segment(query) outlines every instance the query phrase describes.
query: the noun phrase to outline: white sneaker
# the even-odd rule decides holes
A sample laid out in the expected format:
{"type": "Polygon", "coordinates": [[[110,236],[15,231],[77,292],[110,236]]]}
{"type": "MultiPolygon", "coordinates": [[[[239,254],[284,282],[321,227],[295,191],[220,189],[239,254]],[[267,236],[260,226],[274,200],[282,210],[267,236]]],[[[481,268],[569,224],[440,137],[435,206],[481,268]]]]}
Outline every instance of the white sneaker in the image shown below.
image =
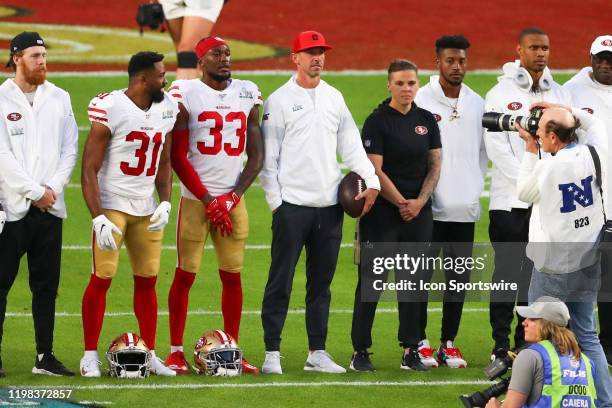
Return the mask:
{"type": "Polygon", "coordinates": [[[152,373],[159,376],[176,376],[177,374],[175,371],[165,366],[165,364],[159,358],[152,354],[149,366],[151,374],[152,373]]]}
{"type": "Polygon", "coordinates": [[[346,369],[340,366],[333,361],[329,353],[324,350],[316,350],[311,352],[310,352],[306,361],[304,368],[305,371],[316,371],[326,373],[346,373],[346,369]]]}
{"type": "Polygon", "coordinates": [[[261,372],[265,374],[282,374],[282,368],[280,362],[281,355],[279,351],[265,351],[265,359],[262,365],[261,372]]]}
{"type": "Polygon", "coordinates": [[[422,363],[424,366],[432,368],[436,368],[439,366],[438,362],[434,356],[435,351],[430,345],[427,339],[420,341],[418,347],[418,353],[422,363]]]}
{"type": "Polygon", "coordinates": [[[94,358],[83,357],[80,361],[80,372],[81,376],[86,377],[94,378],[101,377],[101,372],[100,370],[101,362],[94,358]]]}

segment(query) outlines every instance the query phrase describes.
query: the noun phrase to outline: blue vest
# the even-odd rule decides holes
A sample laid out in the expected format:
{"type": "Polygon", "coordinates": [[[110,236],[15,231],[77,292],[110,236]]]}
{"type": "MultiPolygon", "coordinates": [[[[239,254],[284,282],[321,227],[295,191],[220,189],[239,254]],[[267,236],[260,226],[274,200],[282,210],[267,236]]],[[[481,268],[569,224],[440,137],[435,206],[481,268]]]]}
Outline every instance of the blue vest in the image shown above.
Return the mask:
{"type": "Polygon", "coordinates": [[[594,384],[594,368],[585,354],[581,354],[580,360],[576,362],[568,356],[560,355],[550,341],[546,340],[529,346],[529,348],[538,352],[543,360],[543,387],[541,397],[533,405],[524,405],[523,408],[595,408],[596,391],[594,384]]]}

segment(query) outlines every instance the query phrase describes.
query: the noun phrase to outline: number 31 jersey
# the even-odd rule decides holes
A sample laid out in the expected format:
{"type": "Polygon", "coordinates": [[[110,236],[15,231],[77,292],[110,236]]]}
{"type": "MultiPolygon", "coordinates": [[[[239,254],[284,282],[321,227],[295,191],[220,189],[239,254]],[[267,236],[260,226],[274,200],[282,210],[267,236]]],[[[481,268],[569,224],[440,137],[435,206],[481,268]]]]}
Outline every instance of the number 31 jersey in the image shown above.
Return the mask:
{"type": "Polygon", "coordinates": [[[97,122],[107,127],[112,134],[105,153],[104,161],[98,173],[98,180],[102,196],[107,192],[135,201],[142,200],[149,200],[154,196],[155,178],[166,134],[172,130],[178,113],[178,104],[165,91],[163,101],[152,104],[148,111],[142,111],[121,89],[107,93],[101,94],[92,99],[88,107],[88,116],[91,122],[97,122]]]}
{"type": "MultiPolygon", "coordinates": [[[[218,91],[211,88],[199,79],[174,81],[168,91],[177,101],[183,104],[189,114],[189,150],[187,158],[210,194],[215,197],[234,190],[243,168],[243,155],[246,143],[247,120],[252,107],[263,103],[260,91],[253,82],[233,78],[225,90],[218,91]]],[[[185,186],[181,184],[182,195],[191,199],[197,199],[185,186]]]]}

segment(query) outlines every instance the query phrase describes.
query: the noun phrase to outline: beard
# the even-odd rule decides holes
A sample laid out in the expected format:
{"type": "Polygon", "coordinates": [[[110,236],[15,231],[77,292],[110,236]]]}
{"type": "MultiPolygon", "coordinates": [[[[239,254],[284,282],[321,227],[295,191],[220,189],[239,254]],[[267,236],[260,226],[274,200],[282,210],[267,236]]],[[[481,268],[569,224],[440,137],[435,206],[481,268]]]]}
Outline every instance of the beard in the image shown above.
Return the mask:
{"type": "Polygon", "coordinates": [[[47,72],[46,67],[30,69],[24,64],[19,68],[23,69],[23,74],[26,82],[32,85],[42,85],[45,81],[47,72]]]}
{"type": "Polygon", "coordinates": [[[220,74],[208,72],[208,76],[215,81],[220,82],[222,82],[228,80],[231,76],[231,72],[229,72],[226,74],[220,74]]]}
{"type": "Polygon", "coordinates": [[[159,103],[163,101],[164,99],[164,91],[163,89],[159,89],[151,94],[151,98],[153,103],[159,103]]]}

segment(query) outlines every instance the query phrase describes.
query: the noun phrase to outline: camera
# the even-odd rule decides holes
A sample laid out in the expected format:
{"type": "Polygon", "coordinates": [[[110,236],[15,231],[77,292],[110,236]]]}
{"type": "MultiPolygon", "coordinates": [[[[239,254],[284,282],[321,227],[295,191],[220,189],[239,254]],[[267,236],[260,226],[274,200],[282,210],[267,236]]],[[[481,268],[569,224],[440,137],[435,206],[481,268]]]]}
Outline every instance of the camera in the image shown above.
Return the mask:
{"type": "Polygon", "coordinates": [[[510,381],[510,378],[502,378],[512,366],[514,359],[517,354],[509,351],[505,357],[501,358],[497,358],[485,368],[484,372],[489,380],[493,380],[501,378],[502,380],[482,391],[478,391],[470,395],[463,395],[459,397],[465,407],[470,408],[484,407],[491,398],[499,396],[507,392],[510,381]]]}
{"type": "Polygon", "coordinates": [[[530,116],[516,116],[508,114],[504,114],[495,112],[485,112],[482,119],[482,126],[491,132],[512,131],[517,131],[517,124],[534,136],[539,126],[539,122],[544,110],[540,107],[535,107],[530,110],[530,116]]]}

